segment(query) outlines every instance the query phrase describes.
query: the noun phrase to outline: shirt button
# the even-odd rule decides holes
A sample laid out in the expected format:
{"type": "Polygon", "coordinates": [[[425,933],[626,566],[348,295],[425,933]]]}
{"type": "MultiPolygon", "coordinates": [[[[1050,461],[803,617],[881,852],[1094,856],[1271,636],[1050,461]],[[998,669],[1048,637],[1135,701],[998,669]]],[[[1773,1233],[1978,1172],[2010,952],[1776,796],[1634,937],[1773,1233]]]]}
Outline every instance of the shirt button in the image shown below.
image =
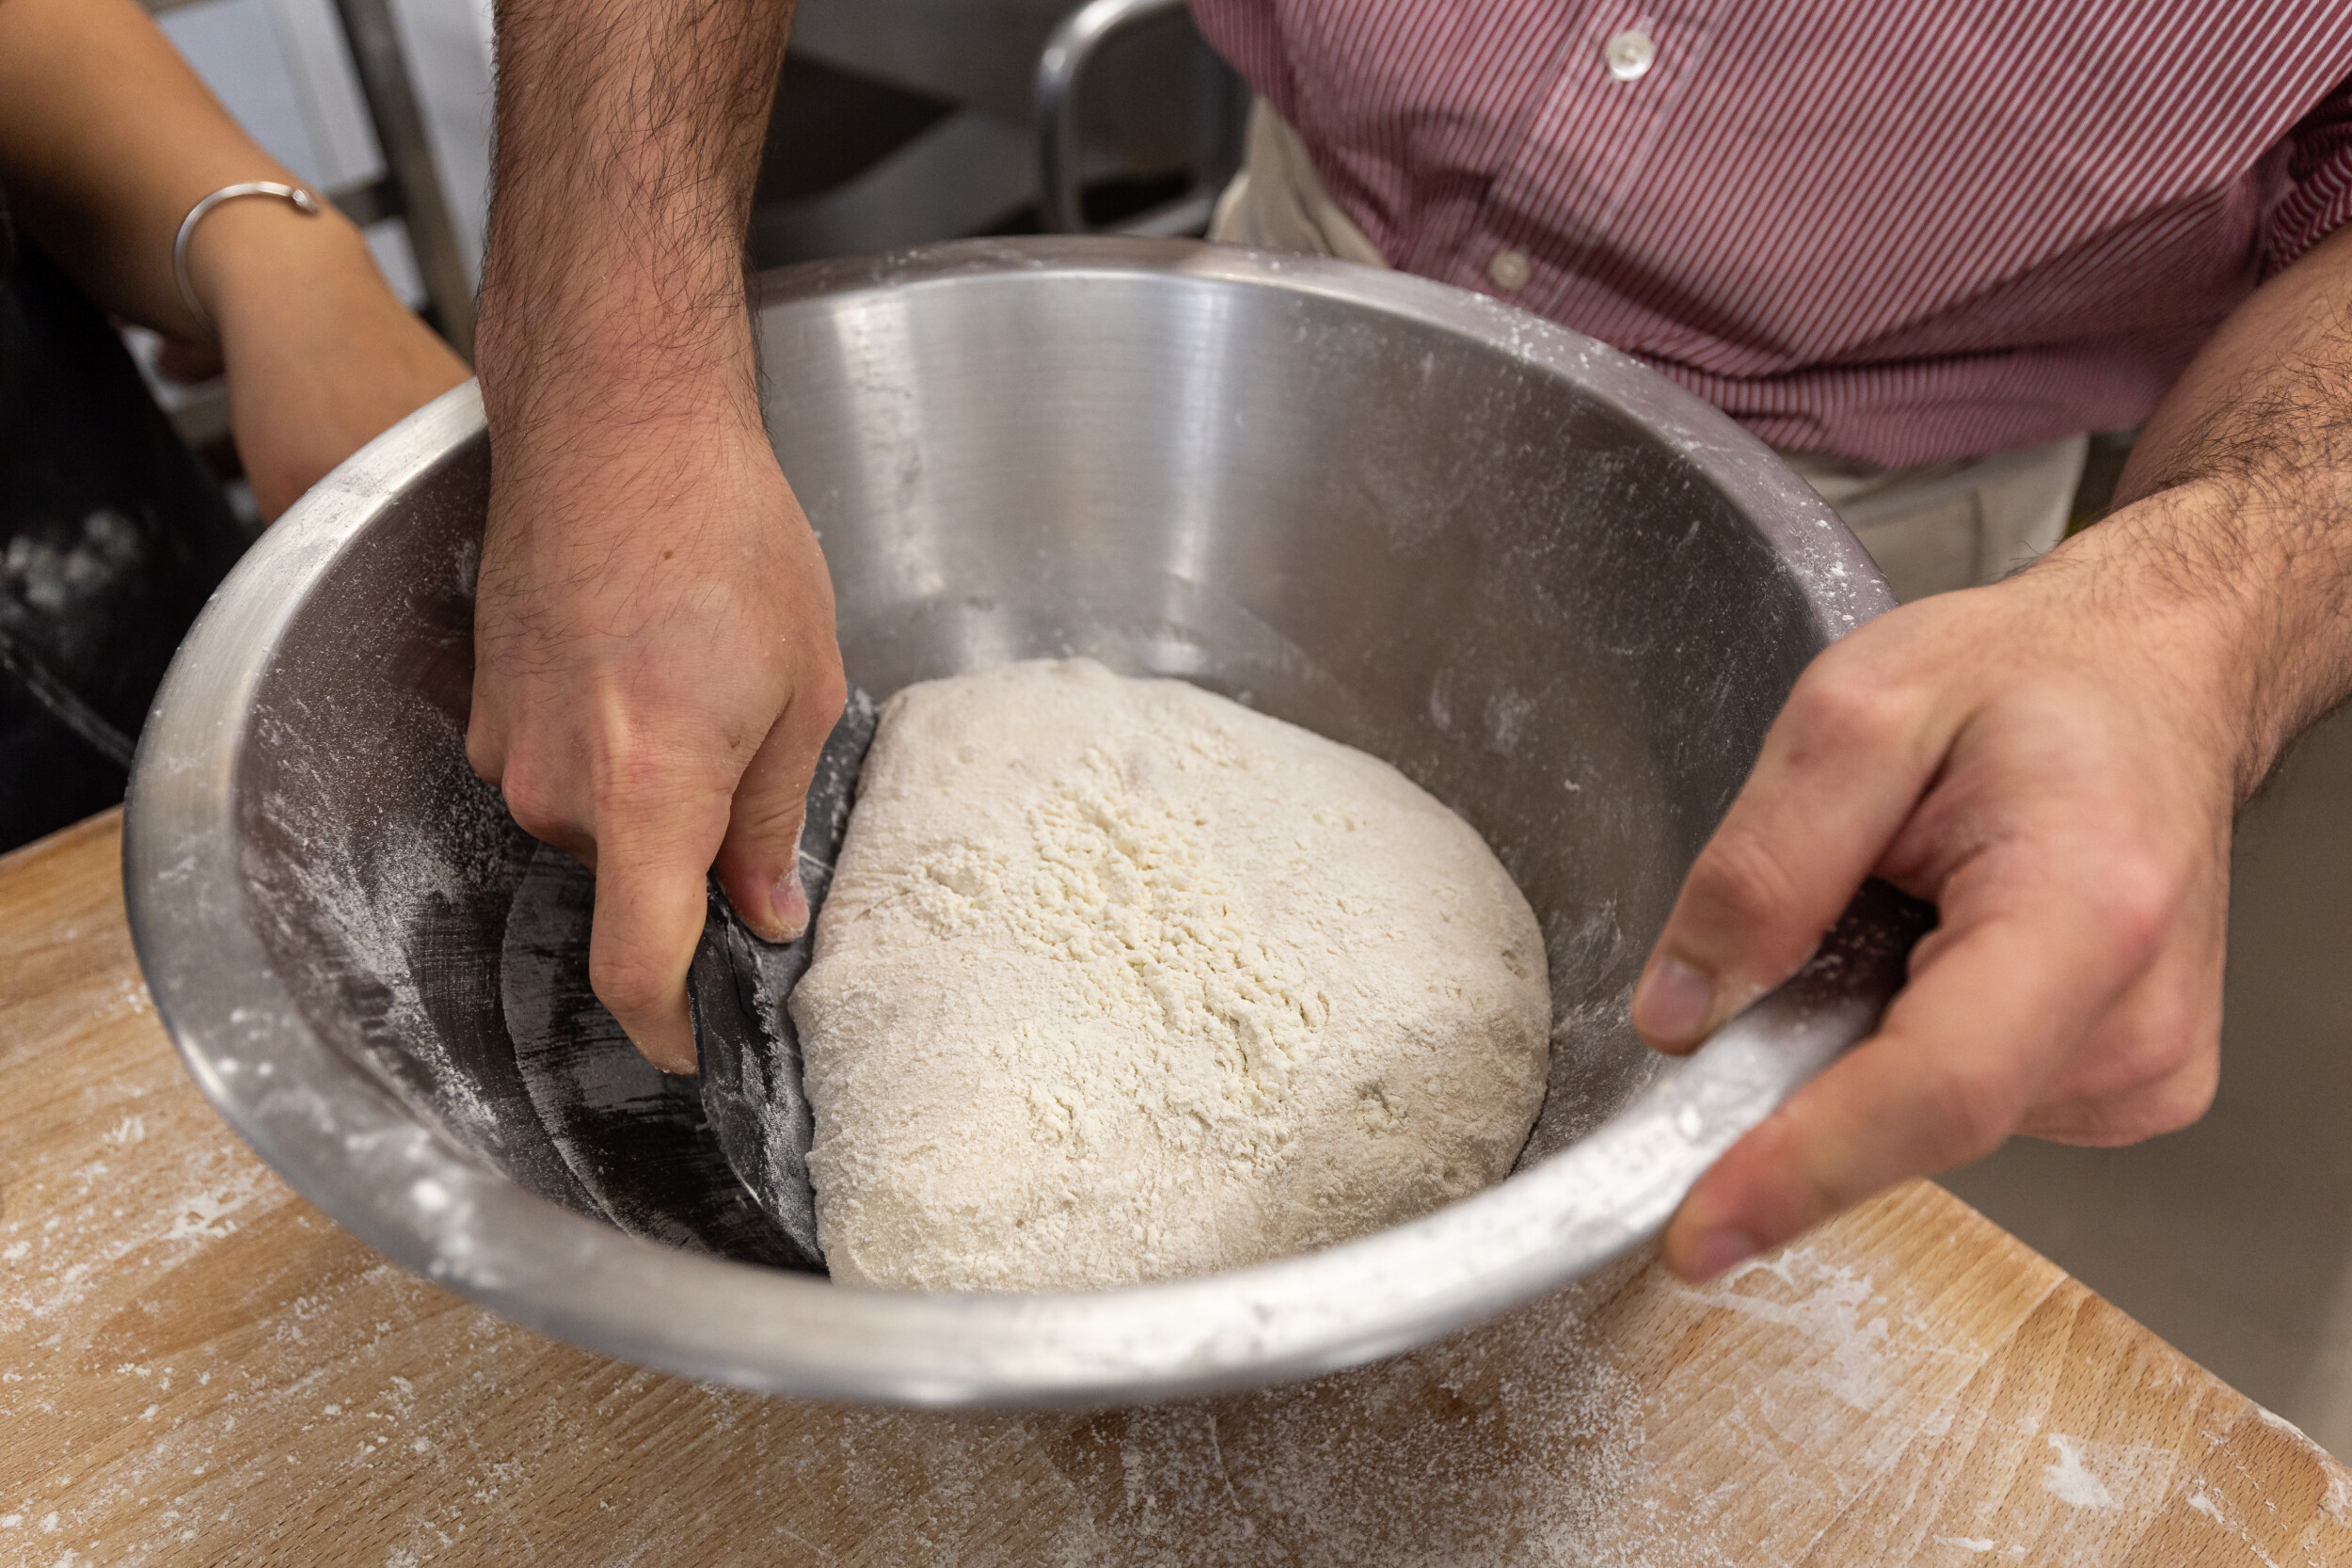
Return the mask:
{"type": "Polygon", "coordinates": [[[1515,248],[1506,248],[1497,252],[1491,260],[1487,270],[1491,279],[1500,288],[1507,292],[1515,292],[1526,285],[1531,276],[1530,261],[1524,253],[1515,248]]]}
{"type": "Polygon", "coordinates": [[[1603,58],[1612,76],[1620,81],[1629,82],[1640,79],[1651,70],[1656,58],[1656,44],[1650,36],[1643,31],[1629,29],[1617,33],[1609,39],[1603,49],[1603,58]]]}

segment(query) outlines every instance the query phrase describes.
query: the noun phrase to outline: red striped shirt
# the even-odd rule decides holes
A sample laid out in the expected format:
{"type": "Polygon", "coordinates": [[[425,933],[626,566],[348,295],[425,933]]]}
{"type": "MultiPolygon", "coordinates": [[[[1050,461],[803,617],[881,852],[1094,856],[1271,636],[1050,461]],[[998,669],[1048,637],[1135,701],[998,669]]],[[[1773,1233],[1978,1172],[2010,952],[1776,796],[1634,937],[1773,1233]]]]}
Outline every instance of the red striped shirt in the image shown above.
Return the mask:
{"type": "Polygon", "coordinates": [[[2258,283],[2352,214],[2352,0],[1708,0],[1655,5],[1517,0],[1192,0],[1201,31],[1303,135],[1333,197],[1394,265],[1494,294],[1637,354],[1778,445],[1897,465],[1945,460],[2140,422],[2211,330],[2258,283]],[[1603,50],[1628,30],[1655,40],[1654,63],[1632,81],[1613,76],[1603,50]]]}

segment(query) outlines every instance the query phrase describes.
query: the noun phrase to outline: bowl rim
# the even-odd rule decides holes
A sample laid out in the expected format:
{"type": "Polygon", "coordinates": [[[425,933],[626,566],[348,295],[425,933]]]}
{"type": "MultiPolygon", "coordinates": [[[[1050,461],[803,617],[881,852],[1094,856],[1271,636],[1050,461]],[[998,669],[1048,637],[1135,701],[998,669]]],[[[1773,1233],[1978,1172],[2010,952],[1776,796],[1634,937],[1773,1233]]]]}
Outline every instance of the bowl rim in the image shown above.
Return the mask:
{"type": "MultiPolygon", "coordinates": [[[[170,668],[140,743],[129,790],[122,857],[131,936],[159,1013],[194,1081],[238,1134],[301,1195],[380,1253],[532,1329],[632,1362],[760,1391],[931,1407],[1090,1406],[1152,1401],[1307,1376],[1390,1354],[1481,1320],[1612,1262],[1655,1237],[1694,1179],[1729,1144],[1871,1026],[1877,1005],[1833,984],[1786,988],[1739,1018],[1614,1117],[1532,1168],[1418,1220],[1318,1252],[1195,1278],[1084,1292],[984,1295],[868,1291],[645,1242],[535,1196],[421,1120],[313,1033],[265,958],[237,864],[234,781],[261,677],[308,594],[406,488],[469,450],[485,430],[477,385],[468,382],[413,414],[336,468],[270,530],[216,591],[170,668]]],[[[777,270],[758,280],[759,305],[1009,274],[1090,278],[1178,277],[1336,299],[1465,336],[1582,388],[1659,434],[1724,493],[1804,588],[1824,643],[1894,604],[1874,563],[1824,502],[1759,440],[1630,356],[1478,293],[1351,263],[1184,242],[1055,238],[972,241],[777,270]]]]}

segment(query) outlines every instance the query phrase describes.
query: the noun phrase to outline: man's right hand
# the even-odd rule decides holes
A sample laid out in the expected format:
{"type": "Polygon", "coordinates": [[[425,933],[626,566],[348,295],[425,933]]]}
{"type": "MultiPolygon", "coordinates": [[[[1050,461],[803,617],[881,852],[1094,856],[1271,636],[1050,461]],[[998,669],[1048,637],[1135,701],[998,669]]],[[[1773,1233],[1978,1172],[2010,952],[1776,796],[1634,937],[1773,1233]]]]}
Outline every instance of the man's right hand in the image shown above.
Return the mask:
{"type": "Polygon", "coordinates": [[[566,423],[557,437],[525,430],[499,446],[475,615],[476,663],[468,750],[475,772],[500,787],[518,825],[580,858],[597,874],[590,970],[593,989],[647,1057],[665,1071],[694,1072],[697,1064],[685,996],[686,973],[706,919],[705,871],[714,865],[740,914],[770,941],[800,934],[809,917],[798,873],[797,844],[816,758],[845,702],[830,584],[817,541],[777,465],[755,409],[723,405],[712,413],[596,428],[566,423]]]}
{"type": "Polygon", "coordinates": [[[806,926],[796,848],[814,764],[845,701],[829,581],[815,538],[777,465],[762,422],[741,249],[793,0],[501,0],[495,182],[476,342],[494,473],[475,615],[475,672],[468,754],[527,831],[579,856],[597,874],[590,967],[593,989],[648,1058],[669,1071],[696,1070],[685,977],[707,915],[706,871],[714,867],[736,908],[762,936],[782,940],[806,926]]]}

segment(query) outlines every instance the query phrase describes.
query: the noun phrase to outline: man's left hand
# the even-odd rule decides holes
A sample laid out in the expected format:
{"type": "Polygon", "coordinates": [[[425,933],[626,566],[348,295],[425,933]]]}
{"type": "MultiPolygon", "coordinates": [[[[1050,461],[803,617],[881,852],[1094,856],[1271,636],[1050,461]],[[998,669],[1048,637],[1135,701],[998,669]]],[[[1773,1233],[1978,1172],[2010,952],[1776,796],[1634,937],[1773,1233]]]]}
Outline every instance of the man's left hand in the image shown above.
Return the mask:
{"type": "Polygon", "coordinates": [[[1874,1035],[1821,1074],[1728,1151],[1686,1197],[1664,1240],[1665,1262],[1685,1278],[1708,1278],[1896,1182],[1979,1159],[2016,1131],[2076,1144],[2120,1145],[2182,1127],[2202,1115],[2216,1089],[2231,822],[2245,782],[2246,716],[2254,708],[2223,601],[2183,593],[2162,540],[2211,498],[2191,486],[2142,500],[2003,584],[1919,601],[1869,624],[1821,653],[1797,684],[1740,796],[1692,867],[1634,994],[1633,1022],[1653,1047],[1680,1053],[1803,963],[1865,878],[1874,874],[1937,906],[1941,923],[1912,955],[1909,979],[1874,1035]]]}

